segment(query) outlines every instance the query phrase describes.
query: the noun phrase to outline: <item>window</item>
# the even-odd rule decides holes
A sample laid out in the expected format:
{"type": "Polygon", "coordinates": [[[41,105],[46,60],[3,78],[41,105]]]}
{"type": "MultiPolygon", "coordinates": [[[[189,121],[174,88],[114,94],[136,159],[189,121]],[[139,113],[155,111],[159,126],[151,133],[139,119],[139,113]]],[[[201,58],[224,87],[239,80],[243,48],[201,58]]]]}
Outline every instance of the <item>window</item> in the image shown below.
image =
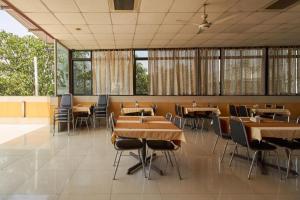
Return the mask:
{"type": "Polygon", "coordinates": [[[73,94],[76,95],[92,95],[92,75],[91,56],[91,52],[89,51],[73,51],[72,53],[73,73],[73,94]]]}
{"type": "Polygon", "coordinates": [[[149,91],[149,83],[148,64],[148,51],[144,51],[138,50],[140,51],[135,51],[135,77],[136,75],[135,84],[135,94],[138,95],[148,95],[149,91]]]}
{"type": "Polygon", "coordinates": [[[224,49],[223,51],[222,64],[221,68],[223,74],[221,75],[222,81],[222,95],[264,95],[265,81],[265,66],[264,49],[224,49]]]}
{"type": "Polygon", "coordinates": [[[64,94],[69,93],[69,50],[63,46],[59,43],[56,43],[57,61],[57,76],[56,80],[57,88],[57,94],[60,95],[64,94]]]}
{"type": "Polygon", "coordinates": [[[269,70],[268,74],[269,74],[268,80],[269,86],[269,95],[294,95],[300,93],[300,48],[269,48],[269,70]]]}

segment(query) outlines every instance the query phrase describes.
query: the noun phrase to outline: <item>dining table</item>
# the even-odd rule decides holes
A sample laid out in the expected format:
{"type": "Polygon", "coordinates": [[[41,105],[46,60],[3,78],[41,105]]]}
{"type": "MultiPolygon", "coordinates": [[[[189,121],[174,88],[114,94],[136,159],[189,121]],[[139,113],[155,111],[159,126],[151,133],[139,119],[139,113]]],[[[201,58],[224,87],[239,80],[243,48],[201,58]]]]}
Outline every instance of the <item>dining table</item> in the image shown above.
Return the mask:
{"type": "MultiPolygon", "coordinates": [[[[137,138],[141,139],[143,143],[142,153],[142,157],[147,165],[149,164],[150,156],[147,156],[146,151],[147,147],[146,142],[148,140],[160,140],[173,141],[175,144],[180,146],[182,142],[186,142],[185,136],[183,130],[179,128],[169,121],[162,116],[117,116],[116,124],[112,136],[112,140],[113,144],[118,137],[122,137],[137,138]]],[[[129,154],[140,161],[128,169],[127,174],[131,174],[133,173],[142,167],[142,163],[139,158],[135,153],[131,152],[129,154]]],[[[163,175],[163,171],[154,165],[153,169],[163,175]]],[[[155,160],[156,155],[154,155],[155,160]]]]}
{"type": "Polygon", "coordinates": [[[291,113],[289,109],[285,109],[271,108],[252,108],[251,107],[250,112],[256,114],[254,115],[267,114],[272,114],[276,113],[277,114],[281,114],[290,116],[291,114],[291,113]]]}
{"type": "Polygon", "coordinates": [[[152,107],[143,106],[141,107],[122,107],[121,110],[121,115],[125,115],[133,113],[147,112],[151,113],[151,116],[154,116],[154,111],[152,107]]]}
{"type": "MultiPolygon", "coordinates": [[[[256,140],[261,141],[269,137],[276,138],[280,138],[290,140],[292,140],[296,138],[300,138],[300,124],[292,123],[265,118],[262,118],[256,122],[253,118],[247,117],[243,117],[239,119],[241,119],[245,127],[247,135],[250,140],[256,140]]],[[[230,117],[221,117],[220,120],[222,132],[230,134],[230,127],[229,123],[230,117]]],[[[258,162],[259,166],[263,174],[267,174],[266,166],[274,168],[277,168],[277,166],[266,162],[262,160],[259,155],[258,162]]],[[[298,175],[298,172],[294,171],[295,170],[290,170],[291,174],[298,175]]],[[[240,155],[238,157],[249,160],[248,158],[240,155]]],[[[286,170],[285,166],[280,169],[286,170]]]]}
{"type": "Polygon", "coordinates": [[[90,107],[92,106],[89,106],[77,104],[78,105],[73,106],[73,111],[72,109],[73,113],[87,113],[89,115],[91,114],[90,107]]]}
{"type": "Polygon", "coordinates": [[[197,112],[212,112],[219,116],[220,114],[221,116],[221,112],[219,108],[211,107],[194,106],[187,106],[183,105],[184,113],[185,114],[187,114],[197,112]]]}

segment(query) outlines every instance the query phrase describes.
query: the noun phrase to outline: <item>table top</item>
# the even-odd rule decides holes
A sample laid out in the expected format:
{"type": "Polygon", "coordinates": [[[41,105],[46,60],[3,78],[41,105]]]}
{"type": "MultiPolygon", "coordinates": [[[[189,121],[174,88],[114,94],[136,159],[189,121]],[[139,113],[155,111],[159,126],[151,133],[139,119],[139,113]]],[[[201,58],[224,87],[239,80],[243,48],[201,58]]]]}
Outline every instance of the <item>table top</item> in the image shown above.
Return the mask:
{"type": "Polygon", "coordinates": [[[291,114],[290,110],[286,109],[282,109],[270,108],[252,108],[251,111],[255,113],[275,113],[282,114],[291,115],[291,114]]]}
{"type": "Polygon", "coordinates": [[[74,106],[73,107],[73,112],[85,112],[89,114],[91,114],[90,111],[90,106],[76,105],[74,106]]]}
{"type": "MultiPolygon", "coordinates": [[[[260,122],[252,122],[249,117],[243,117],[245,118],[241,118],[245,126],[245,128],[249,137],[249,138],[254,139],[261,140],[265,137],[271,137],[289,139],[300,138],[300,124],[290,123],[275,120],[263,118],[260,122]]],[[[220,117],[221,123],[221,127],[223,132],[228,133],[229,131],[229,117],[222,117],[221,119],[220,117]]]]}
{"type": "Polygon", "coordinates": [[[220,112],[219,108],[210,107],[206,107],[194,106],[196,107],[190,106],[183,106],[184,108],[184,113],[187,114],[191,112],[204,112],[208,111],[216,113],[218,115],[222,114],[221,113],[221,110],[220,112]]]}
{"type": "Polygon", "coordinates": [[[154,116],[154,112],[152,107],[125,107],[121,108],[121,114],[125,114],[139,112],[143,111],[147,112],[151,112],[151,115],[154,116]]]}
{"type": "Polygon", "coordinates": [[[144,139],[171,140],[183,142],[187,142],[186,141],[183,131],[167,120],[162,116],[158,116],[142,117],[145,121],[141,124],[141,117],[131,116],[119,116],[114,130],[113,137],[121,136],[122,137],[142,138],[144,139]]]}

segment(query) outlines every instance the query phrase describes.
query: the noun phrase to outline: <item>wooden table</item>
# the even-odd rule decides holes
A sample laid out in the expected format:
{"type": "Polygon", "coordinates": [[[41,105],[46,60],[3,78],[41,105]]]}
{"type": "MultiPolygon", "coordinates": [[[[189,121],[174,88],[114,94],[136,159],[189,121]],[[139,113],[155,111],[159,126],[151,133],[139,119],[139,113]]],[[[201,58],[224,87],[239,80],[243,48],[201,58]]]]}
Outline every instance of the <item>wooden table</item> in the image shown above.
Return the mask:
{"type": "MultiPolygon", "coordinates": [[[[115,127],[114,132],[112,136],[113,143],[118,136],[123,137],[141,138],[143,142],[142,157],[147,165],[149,160],[146,155],[146,139],[168,140],[173,140],[176,144],[180,145],[181,142],[186,142],[186,140],[183,131],[170,122],[166,120],[163,116],[156,116],[142,117],[146,121],[142,123],[140,121],[141,117],[133,116],[119,116],[115,127]]],[[[142,163],[138,162],[137,164],[128,169],[128,174],[131,174],[142,167],[142,163]]],[[[152,168],[162,174],[162,170],[156,167],[152,168]]],[[[138,156],[132,153],[130,154],[138,159],[138,156]]]]}
{"type": "Polygon", "coordinates": [[[90,115],[91,114],[90,110],[90,106],[75,105],[74,107],[73,105],[73,112],[76,113],[80,112],[83,113],[88,113],[90,115]]]}
{"type": "Polygon", "coordinates": [[[283,109],[267,108],[254,108],[250,109],[251,112],[257,114],[268,114],[266,113],[272,114],[276,113],[277,114],[291,115],[291,112],[287,109],[283,109]]]}
{"type": "Polygon", "coordinates": [[[136,113],[144,111],[145,112],[151,112],[151,115],[154,116],[154,112],[152,107],[124,107],[122,108],[121,109],[121,114],[124,115],[132,113],[136,113]]]}
{"type": "Polygon", "coordinates": [[[184,108],[184,114],[186,114],[196,112],[212,112],[218,115],[221,115],[221,110],[220,112],[219,108],[207,107],[199,107],[195,106],[197,107],[187,106],[183,106],[184,108]]]}
{"type": "MultiPolygon", "coordinates": [[[[254,122],[250,121],[250,118],[246,117],[242,118],[241,119],[245,126],[246,131],[249,138],[254,140],[258,140],[260,141],[264,139],[264,138],[271,137],[287,139],[291,140],[295,138],[300,138],[300,125],[291,123],[283,122],[265,118],[260,121],[262,122],[254,122]]],[[[258,163],[262,173],[267,174],[266,166],[277,169],[277,166],[270,163],[266,163],[261,159],[261,155],[258,155],[258,163]]],[[[229,117],[224,117],[220,118],[222,131],[223,129],[226,133],[230,133],[229,128],[230,130],[229,123],[229,117]]],[[[289,171],[293,174],[298,175],[298,174],[295,170],[291,170],[289,171]]],[[[244,156],[240,155],[237,156],[241,158],[248,160],[248,158],[244,156]]],[[[285,167],[281,167],[282,171],[287,169],[285,167]]]]}

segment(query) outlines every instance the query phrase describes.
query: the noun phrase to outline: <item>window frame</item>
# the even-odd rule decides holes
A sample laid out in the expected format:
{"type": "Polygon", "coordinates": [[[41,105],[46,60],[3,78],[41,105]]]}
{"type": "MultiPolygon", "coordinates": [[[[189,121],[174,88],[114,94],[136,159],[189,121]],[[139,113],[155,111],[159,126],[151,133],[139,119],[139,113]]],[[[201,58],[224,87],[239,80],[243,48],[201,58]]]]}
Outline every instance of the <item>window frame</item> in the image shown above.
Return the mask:
{"type": "Polygon", "coordinates": [[[70,70],[71,68],[70,72],[72,77],[71,84],[72,85],[71,92],[74,96],[94,96],[93,91],[93,68],[92,57],[93,51],[91,50],[72,50],[70,54],[70,59],[71,61],[70,70]],[[75,82],[74,75],[74,62],[76,62],[77,61],[87,61],[91,63],[91,94],[75,94],[74,87],[74,80],[75,82]],[[85,51],[90,52],[90,58],[73,58],[73,52],[77,52],[75,51],[85,51]]]}

